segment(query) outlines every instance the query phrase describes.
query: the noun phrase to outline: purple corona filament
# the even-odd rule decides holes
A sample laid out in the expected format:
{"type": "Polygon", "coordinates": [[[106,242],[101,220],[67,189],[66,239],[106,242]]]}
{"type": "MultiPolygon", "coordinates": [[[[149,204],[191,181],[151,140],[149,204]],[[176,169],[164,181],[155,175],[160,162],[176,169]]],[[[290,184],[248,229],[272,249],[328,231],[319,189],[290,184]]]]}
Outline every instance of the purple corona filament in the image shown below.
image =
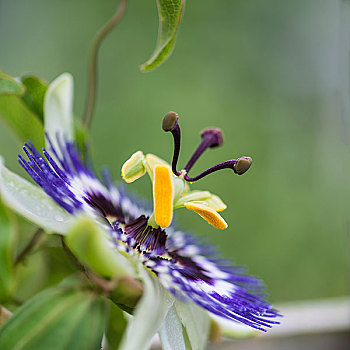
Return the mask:
{"type": "Polygon", "coordinates": [[[209,128],[202,131],[201,134],[202,139],[201,142],[182,171],[177,171],[176,168],[180,150],[180,128],[178,122],[178,114],[174,112],[168,112],[163,119],[163,130],[172,133],[174,140],[174,153],[172,163],[172,171],[177,176],[183,175],[184,180],[191,182],[196,181],[210,174],[219,170],[229,168],[233,170],[235,174],[242,175],[249,169],[252,163],[252,158],[243,156],[237,159],[228,160],[215,165],[209,168],[198,175],[193,177],[187,175],[190,170],[198,159],[204,152],[207,148],[213,148],[221,146],[223,142],[223,132],[218,128],[209,128]]]}

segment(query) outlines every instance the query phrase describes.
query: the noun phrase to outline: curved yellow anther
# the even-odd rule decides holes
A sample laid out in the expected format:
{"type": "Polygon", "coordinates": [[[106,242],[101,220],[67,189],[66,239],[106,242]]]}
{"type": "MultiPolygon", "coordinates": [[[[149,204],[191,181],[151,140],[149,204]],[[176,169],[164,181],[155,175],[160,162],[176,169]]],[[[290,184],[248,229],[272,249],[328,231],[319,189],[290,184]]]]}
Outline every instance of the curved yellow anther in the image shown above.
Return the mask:
{"type": "Polygon", "coordinates": [[[165,165],[157,165],[154,167],[153,186],[154,215],[157,224],[163,228],[167,227],[171,224],[173,213],[173,204],[174,190],[172,180],[172,171],[169,166],[165,165]]]}
{"type": "Polygon", "coordinates": [[[198,214],[210,224],[216,228],[222,230],[227,228],[228,226],[224,219],[215,210],[211,208],[204,202],[189,202],[184,204],[186,208],[195,212],[198,214]]]}

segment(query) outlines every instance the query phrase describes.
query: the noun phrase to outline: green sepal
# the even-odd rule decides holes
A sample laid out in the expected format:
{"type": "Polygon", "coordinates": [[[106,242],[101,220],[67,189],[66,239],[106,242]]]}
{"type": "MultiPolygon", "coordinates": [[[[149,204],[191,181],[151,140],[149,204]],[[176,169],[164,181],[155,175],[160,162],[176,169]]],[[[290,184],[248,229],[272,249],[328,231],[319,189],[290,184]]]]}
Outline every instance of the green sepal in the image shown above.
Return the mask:
{"type": "Polygon", "coordinates": [[[23,84],[12,77],[6,74],[0,72],[0,95],[13,95],[22,96],[25,92],[25,88],[23,84]]]}
{"type": "Polygon", "coordinates": [[[143,287],[141,283],[134,279],[129,277],[119,278],[117,287],[112,291],[110,293],[109,298],[117,305],[127,312],[131,314],[133,313],[134,309],[139,301],[143,294],[143,287]]]}
{"type": "Polygon", "coordinates": [[[35,145],[39,150],[44,144],[44,131],[42,123],[38,118],[37,115],[30,111],[20,96],[12,95],[0,95],[0,117],[14,134],[18,141],[22,144],[30,139],[35,145]]]}
{"type": "Polygon", "coordinates": [[[95,350],[100,348],[105,325],[106,313],[105,301],[92,291],[67,288],[58,286],[42,292],[28,301],[20,308],[19,308],[0,330],[0,349],[5,350],[30,350],[34,349],[39,350],[62,350],[66,349],[75,350],[95,350]]]}
{"type": "Polygon", "coordinates": [[[171,350],[175,349],[180,350],[189,350],[191,347],[186,347],[186,343],[185,339],[187,336],[186,331],[177,313],[174,305],[172,305],[163,321],[159,330],[159,334],[163,350],[171,350]]]}
{"type": "Polygon", "coordinates": [[[43,116],[44,100],[45,94],[47,90],[48,84],[39,78],[33,75],[26,75],[21,77],[21,81],[25,88],[25,93],[21,98],[31,111],[37,115],[43,123],[43,116]]]}
{"type": "Polygon", "coordinates": [[[68,246],[80,261],[85,265],[89,267],[98,274],[108,278],[128,276],[133,274],[133,269],[128,259],[124,256],[115,248],[113,246],[106,233],[93,219],[86,216],[81,216],[76,219],[65,237],[65,241],[68,246]]]}
{"type": "Polygon", "coordinates": [[[0,117],[5,123],[14,133],[17,139],[22,143],[26,142],[30,139],[35,143],[38,148],[43,146],[44,137],[42,121],[38,116],[26,103],[24,99],[27,94],[27,89],[21,80],[0,72],[0,117]]]}
{"type": "Polygon", "coordinates": [[[192,350],[202,350],[205,348],[209,333],[210,325],[210,320],[208,312],[202,308],[192,302],[183,302],[176,300],[174,304],[175,309],[186,331],[192,350]]]}

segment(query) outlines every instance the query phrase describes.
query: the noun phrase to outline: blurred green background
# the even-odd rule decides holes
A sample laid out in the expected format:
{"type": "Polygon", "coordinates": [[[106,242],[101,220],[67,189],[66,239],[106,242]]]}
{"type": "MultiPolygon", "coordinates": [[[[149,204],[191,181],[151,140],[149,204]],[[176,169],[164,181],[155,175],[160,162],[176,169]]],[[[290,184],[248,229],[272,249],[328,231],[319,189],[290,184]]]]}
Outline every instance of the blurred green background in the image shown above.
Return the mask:
{"type": "MultiPolygon", "coordinates": [[[[179,113],[183,140],[179,166],[184,166],[200,140],[198,131],[208,126],[220,126],[225,132],[225,145],[221,148],[207,151],[192,171],[192,176],[218,162],[249,154],[254,160],[251,170],[243,176],[235,176],[228,170],[210,176],[193,185],[196,189],[207,189],[220,195],[229,208],[222,214],[230,226],[226,231],[217,231],[197,216],[184,210],[176,212],[178,225],[194,232],[219,246],[224,257],[233,258],[236,263],[247,265],[250,273],[262,278],[267,285],[271,300],[279,301],[347,295],[349,284],[349,153],[350,149],[348,96],[349,46],[349,6],[346,1],[312,0],[254,0],[188,1],[173,57],[153,73],[142,74],[137,67],[151,55],[155,43],[158,25],[156,1],[131,0],[125,19],[103,44],[100,59],[99,95],[92,131],[95,166],[108,165],[119,182],[121,164],[135,151],[152,152],[170,161],[172,154],[172,137],[161,130],[161,119],[166,112],[173,110],[179,113]]],[[[35,73],[49,81],[64,71],[70,71],[75,77],[75,113],[81,116],[85,95],[87,54],[90,41],[96,31],[112,14],[117,1],[77,0],[0,0],[0,69],[12,75],[35,73]]],[[[21,147],[4,125],[0,124],[0,150],[9,168],[24,175],[15,158],[21,147]]],[[[128,186],[146,197],[151,196],[151,186],[146,178],[128,186]]]]}

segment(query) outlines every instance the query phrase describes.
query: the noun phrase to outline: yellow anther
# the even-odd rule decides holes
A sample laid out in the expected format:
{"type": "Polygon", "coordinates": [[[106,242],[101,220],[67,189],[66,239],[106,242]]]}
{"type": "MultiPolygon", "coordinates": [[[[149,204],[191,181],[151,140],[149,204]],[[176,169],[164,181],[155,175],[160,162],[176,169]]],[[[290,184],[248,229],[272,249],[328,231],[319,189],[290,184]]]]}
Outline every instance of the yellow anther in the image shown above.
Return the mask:
{"type": "Polygon", "coordinates": [[[144,168],[143,162],[145,158],[142,152],[140,151],[139,151],[135,153],[123,164],[121,171],[121,175],[124,181],[128,183],[130,183],[136,180],[144,175],[146,171],[145,166],[144,168]]]}
{"type": "Polygon", "coordinates": [[[154,169],[153,184],[154,215],[156,223],[163,228],[167,227],[171,224],[173,213],[173,202],[174,192],[172,180],[172,171],[169,166],[165,165],[156,165],[154,169]]]}
{"type": "Polygon", "coordinates": [[[186,208],[195,212],[198,214],[210,224],[216,228],[221,230],[226,229],[228,225],[227,224],[223,218],[213,209],[208,206],[205,202],[190,202],[184,204],[186,208]]]}

